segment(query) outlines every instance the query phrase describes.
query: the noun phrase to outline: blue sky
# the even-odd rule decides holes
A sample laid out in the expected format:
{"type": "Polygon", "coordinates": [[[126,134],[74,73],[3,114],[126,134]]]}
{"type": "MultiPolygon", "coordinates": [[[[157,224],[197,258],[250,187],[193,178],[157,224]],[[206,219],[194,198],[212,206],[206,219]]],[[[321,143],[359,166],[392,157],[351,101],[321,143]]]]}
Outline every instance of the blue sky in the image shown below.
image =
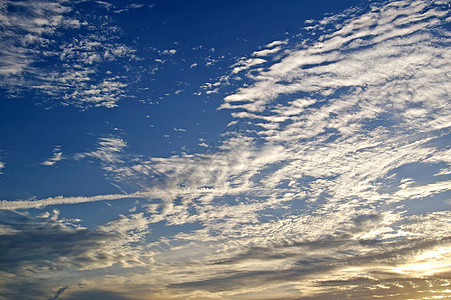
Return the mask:
{"type": "Polygon", "coordinates": [[[430,299],[450,297],[451,248],[450,231],[450,64],[450,3],[446,1],[120,1],[4,1],[0,1],[0,253],[0,299],[374,299],[430,299]]]}

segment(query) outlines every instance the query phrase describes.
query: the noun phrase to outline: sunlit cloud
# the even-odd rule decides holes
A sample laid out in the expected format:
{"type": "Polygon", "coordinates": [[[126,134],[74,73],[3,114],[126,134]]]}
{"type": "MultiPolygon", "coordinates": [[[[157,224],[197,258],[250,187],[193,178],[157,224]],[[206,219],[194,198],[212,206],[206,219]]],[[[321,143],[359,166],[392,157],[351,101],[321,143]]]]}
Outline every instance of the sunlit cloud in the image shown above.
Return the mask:
{"type": "MultiPolygon", "coordinates": [[[[58,281],[59,287],[45,287],[48,297],[67,299],[108,296],[120,299],[258,299],[262,298],[327,299],[332,295],[337,298],[427,299],[449,295],[450,285],[449,187],[450,151],[448,146],[451,117],[449,103],[450,36],[444,25],[450,25],[449,3],[442,1],[389,1],[352,9],[317,20],[308,20],[301,34],[273,41],[235,60],[221,76],[200,86],[204,95],[223,95],[223,101],[217,109],[230,113],[233,119],[215,142],[208,144],[202,139],[203,151],[149,157],[132,153],[133,147],[127,136],[102,136],[91,149],[69,155],[58,146],[42,165],[51,166],[63,160],[96,162],[114,185],[134,192],[76,196],[44,197],[32,200],[1,200],[0,209],[9,221],[2,221],[0,228],[5,251],[1,270],[10,285],[22,275],[27,283],[29,268],[46,272],[58,269],[72,284],[58,281]],[[92,228],[84,228],[82,220],[62,217],[59,208],[110,201],[112,210],[117,199],[130,202],[127,213],[116,213],[116,217],[92,228]],[[73,269],[84,276],[73,276],[73,269]]],[[[93,34],[64,44],[58,58],[69,63],[42,81],[50,86],[57,82],[67,101],[111,108],[116,107],[128,85],[126,78],[116,74],[94,82],[92,78],[101,63],[138,59],[135,49],[109,39],[98,41],[99,35],[93,34]]],[[[169,48],[155,51],[169,60],[181,54],[181,50],[169,48]]],[[[188,134],[191,130],[171,125],[168,130],[188,134]]],[[[201,65],[189,63],[187,68],[197,70],[201,65]]],[[[138,5],[115,13],[144,8],[138,5]]],[[[15,68],[19,69],[30,63],[21,61],[15,68]]],[[[117,7],[102,3],[109,12],[117,7]]],[[[10,287],[10,296],[18,292],[10,287]]]]}

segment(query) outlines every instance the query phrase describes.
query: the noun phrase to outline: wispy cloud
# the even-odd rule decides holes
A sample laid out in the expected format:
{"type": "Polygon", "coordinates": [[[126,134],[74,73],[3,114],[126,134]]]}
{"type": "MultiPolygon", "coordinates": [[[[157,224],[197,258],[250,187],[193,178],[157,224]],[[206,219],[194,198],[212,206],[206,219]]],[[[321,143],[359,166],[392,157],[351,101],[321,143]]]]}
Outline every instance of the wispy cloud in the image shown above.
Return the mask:
{"type": "Polygon", "coordinates": [[[116,194],[100,195],[88,197],[66,197],[60,196],[37,200],[20,200],[10,201],[4,200],[0,202],[0,209],[5,210],[31,209],[32,208],[41,208],[46,206],[55,205],[73,204],[94,202],[101,201],[107,201],[125,199],[134,199],[147,198],[153,195],[152,193],[145,193],[140,192],[132,194],[116,194]]]}
{"type": "Polygon", "coordinates": [[[55,164],[59,161],[63,159],[64,159],[62,155],[61,147],[57,145],[53,151],[53,156],[47,160],[41,163],[42,165],[51,166],[55,164]]]}
{"type": "Polygon", "coordinates": [[[97,159],[102,162],[105,166],[105,168],[110,169],[110,165],[121,163],[123,162],[120,156],[123,148],[128,147],[126,143],[123,139],[114,137],[110,137],[106,138],[100,138],[97,144],[97,149],[93,151],[76,154],[74,157],[77,159],[89,158],[93,158],[97,159]]]}

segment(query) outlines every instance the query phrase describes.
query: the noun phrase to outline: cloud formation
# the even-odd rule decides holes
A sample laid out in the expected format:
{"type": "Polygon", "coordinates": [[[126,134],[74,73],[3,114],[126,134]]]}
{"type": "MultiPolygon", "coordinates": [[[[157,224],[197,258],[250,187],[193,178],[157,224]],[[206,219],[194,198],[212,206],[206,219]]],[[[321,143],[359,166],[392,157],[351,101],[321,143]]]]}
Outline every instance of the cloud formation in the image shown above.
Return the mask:
{"type": "Polygon", "coordinates": [[[0,68],[0,75],[2,79],[1,87],[8,89],[10,93],[17,96],[23,91],[31,89],[39,92],[52,99],[57,98],[65,105],[75,105],[82,108],[101,106],[111,108],[117,106],[117,102],[123,98],[127,84],[125,80],[125,74],[121,74],[103,70],[106,62],[112,63],[120,61],[121,64],[134,59],[134,50],[118,41],[119,31],[105,19],[100,27],[93,26],[92,21],[87,15],[81,13],[83,1],[70,2],[62,0],[58,1],[2,1],[0,12],[0,25],[2,29],[0,48],[0,56],[3,62],[0,68]],[[50,73],[44,71],[42,66],[46,63],[54,66],[50,73]],[[106,72],[102,79],[98,78],[98,72],[106,72]]]}
{"type": "MultiPolygon", "coordinates": [[[[325,299],[331,295],[363,299],[372,297],[429,299],[432,295],[449,295],[451,248],[448,221],[451,216],[446,196],[449,191],[450,150],[448,145],[451,116],[449,106],[450,35],[444,26],[450,22],[449,3],[442,1],[391,1],[354,9],[316,21],[309,21],[302,34],[287,40],[275,41],[231,65],[228,74],[206,87],[217,93],[227,84],[239,84],[235,91],[226,96],[220,108],[229,110],[235,119],[215,142],[202,153],[147,158],[123,155],[127,145],[123,139],[112,137],[100,139],[95,150],[77,154],[76,159],[98,159],[115,184],[136,188],[136,193],[85,197],[55,197],[34,201],[3,201],[0,206],[5,212],[52,205],[122,199],[138,200],[128,214],[92,230],[77,227],[74,221],[60,220],[55,212],[39,220],[25,214],[1,225],[5,254],[2,271],[9,276],[13,269],[26,267],[86,270],[121,268],[104,276],[91,276],[82,291],[66,290],[62,296],[102,293],[99,288],[120,296],[140,299],[259,298],[263,292],[266,298],[325,299]],[[32,255],[22,250],[49,236],[55,236],[48,245],[35,245],[32,255]],[[139,272],[129,270],[140,267],[139,272]]],[[[94,64],[106,57],[85,55],[73,45],[84,65],[94,64]]]]}
{"type": "Polygon", "coordinates": [[[404,170],[419,170],[426,167],[437,175],[448,162],[445,137],[449,130],[448,87],[449,51],[449,34],[439,26],[449,21],[448,4],[438,1],[397,2],[369,7],[367,11],[352,10],[309,24],[307,31],[326,32],[318,38],[277,43],[277,51],[270,45],[264,54],[266,62],[243,59],[231,67],[230,78],[239,73],[247,83],[224,99],[221,109],[230,109],[243,129],[226,131],[213,151],[197,156],[176,156],[166,159],[154,159],[123,168],[125,173],[135,180],[143,177],[143,188],[153,183],[149,178],[163,179],[168,196],[160,208],[151,204],[149,212],[162,214],[168,224],[200,223],[204,227],[189,233],[176,234],[174,238],[185,242],[186,252],[195,243],[207,243],[216,250],[199,263],[194,280],[174,283],[169,287],[182,291],[205,291],[219,296],[246,295],[251,287],[280,291],[302,280],[303,285],[295,288],[306,298],[336,292],[359,295],[372,290],[373,294],[388,297],[408,280],[416,281],[402,295],[417,293],[429,281],[439,291],[448,271],[449,237],[433,220],[445,220],[448,215],[438,211],[446,205],[443,193],[449,190],[449,180],[438,174],[434,182],[408,177],[404,170]],[[428,253],[441,253],[435,267],[425,267],[426,273],[418,276],[409,271],[408,263],[419,264],[428,253]],[[417,199],[435,199],[442,204],[418,215],[413,212],[412,203],[417,199]],[[179,193],[184,187],[210,189],[210,194],[200,195],[179,193]],[[423,234],[420,229],[431,225],[430,235],[423,234]],[[274,213],[282,211],[283,219],[278,220],[274,213]],[[207,267],[201,263],[210,259],[213,263],[207,267]],[[212,241],[222,241],[226,245],[220,246],[212,241]],[[356,281],[362,284],[355,289],[356,281]]]}
{"type": "MultiPolygon", "coordinates": [[[[95,230],[90,230],[79,225],[80,220],[60,218],[58,209],[48,212],[33,218],[27,214],[3,213],[2,220],[0,227],[2,257],[0,261],[2,277],[6,279],[2,282],[2,293],[6,298],[21,295],[25,298],[31,296],[20,288],[28,282],[30,274],[40,272],[41,278],[51,282],[59,282],[57,273],[63,269],[84,270],[92,270],[109,267],[117,264],[127,267],[125,268],[148,263],[152,253],[140,253],[139,247],[129,247],[129,243],[138,242],[148,231],[146,219],[142,214],[133,214],[129,216],[121,216],[116,220],[105,224],[95,230]]],[[[48,288],[49,284],[45,282],[44,286],[48,288]]]]}
{"type": "Polygon", "coordinates": [[[68,26],[79,26],[78,22],[71,22],[61,16],[70,10],[63,1],[44,2],[10,1],[3,1],[0,5],[0,25],[3,29],[1,34],[0,55],[2,58],[2,64],[0,68],[0,74],[7,80],[12,76],[21,74],[27,71],[36,58],[40,47],[45,49],[51,42],[48,37],[54,33],[59,27],[68,26]]]}
{"type": "Polygon", "coordinates": [[[122,152],[123,148],[127,147],[126,142],[120,138],[112,137],[106,138],[100,138],[97,144],[97,149],[94,151],[76,154],[75,157],[77,159],[90,158],[94,158],[99,160],[106,165],[119,163],[124,162],[120,158],[120,153],[122,152]]]}
{"type": "Polygon", "coordinates": [[[57,145],[53,151],[53,156],[47,160],[41,163],[43,165],[49,166],[53,166],[55,164],[59,161],[63,159],[64,159],[62,155],[61,147],[57,145]]]}

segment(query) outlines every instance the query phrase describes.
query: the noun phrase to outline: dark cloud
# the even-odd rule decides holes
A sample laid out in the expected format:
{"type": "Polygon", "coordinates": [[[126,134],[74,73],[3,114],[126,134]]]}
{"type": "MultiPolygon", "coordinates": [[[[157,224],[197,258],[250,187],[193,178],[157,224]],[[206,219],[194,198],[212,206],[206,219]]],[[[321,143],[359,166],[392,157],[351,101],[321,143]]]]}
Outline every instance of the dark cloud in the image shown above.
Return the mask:
{"type": "Polygon", "coordinates": [[[129,298],[119,293],[114,292],[110,291],[100,290],[88,290],[90,291],[85,291],[75,292],[71,294],[59,299],[70,300],[88,299],[105,300],[129,300],[132,298],[129,298]]]}
{"type": "Polygon", "coordinates": [[[48,300],[54,300],[58,299],[58,298],[63,292],[69,288],[69,286],[66,286],[61,288],[55,293],[54,297],[53,297],[48,300]]]}
{"type": "Polygon", "coordinates": [[[122,243],[122,237],[116,233],[114,234],[106,231],[81,229],[69,221],[59,220],[54,216],[50,218],[34,217],[24,214],[9,213],[0,215],[0,270],[5,279],[0,286],[0,294],[6,295],[8,299],[60,299],[61,295],[69,286],[62,287],[55,292],[56,283],[48,279],[58,280],[58,273],[70,269],[77,269],[81,270],[103,268],[119,263],[133,261],[126,253],[115,248],[122,243]]]}
{"type": "Polygon", "coordinates": [[[25,300],[44,299],[48,299],[51,294],[47,292],[46,288],[48,283],[45,279],[39,278],[34,273],[34,278],[27,278],[20,275],[16,275],[12,277],[7,276],[3,276],[4,274],[0,273],[1,282],[0,283],[0,299],[3,300],[18,299],[25,300]]]}
{"type": "Polygon", "coordinates": [[[92,265],[104,263],[106,265],[110,264],[112,258],[102,252],[104,243],[118,238],[112,234],[84,229],[71,228],[64,224],[51,219],[34,218],[23,215],[11,216],[5,220],[0,221],[2,227],[7,228],[9,232],[1,234],[0,243],[0,267],[3,272],[17,272],[18,269],[32,267],[38,269],[51,269],[56,270],[68,267],[79,269],[88,268],[92,265]]]}
{"type": "MultiPolygon", "coordinates": [[[[339,297],[335,299],[347,299],[346,294],[339,289],[345,288],[355,294],[358,299],[364,299],[364,295],[368,296],[370,291],[376,286],[382,296],[387,291],[378,285],[388,285],[394,290],[398,290],[399,282],[410,282],[415,287],[422,286],[429,281],[445,282],[439,277],[431,277],[419,279],[408,275],[402,276],[398,273],[377,270],[384,267],[393,267],[403,263],[408,263],[410,258],[417,254],[434,247],[447,244],[451,241],[451,237],[445,237],[441,239],[417,239],[388,242],[376,242],[362,243],[348,235],[326,237],[318,240],[293,243],[271,247],[254,247],[245,252],[232,258],[212,263],[216,265],[231,265],[244,263],[253,260],[267,261],[269,266],[276,260],[288,259],[295,262],[291,268],[265,271],[225,271],[212,279],[170,285],[171,288],[191,290],[206,290],[212,292],[239,290],[244,286],[249,287],[263,287],[278,283],[285,283],[301,281],[313,278],[334,274],[338,275],[341,268],[356,267],[366,267],[365,271],[369,277],[362,277],[340,280],[317,281],[319,286],[327,288],[332,287],[341,293],[343,298],[339,297]],[[353,285],[363,286],[366,288],[356,289],[353,285]],[[412,281],[419,281],[423,284],[415,285],[412,281]]],[[[360,221],[354,224],[368,224],[360,221]]],[[[403,294],[409,295],[414,289],[403,294]]]]}
{"type": "Polygon", "coordinates": [[[211,292],[215,292],[235,290],[245,287],[250,288],[267,285],[273,283],[279,283],[294,280],[298,280],[302,279],[303,275],[311,274],[316,272],[325,271],[327,270],[323,269],[304,268],[302,273],[299,269],[260,271],[255,271],[231,272],[223,276],[218,276],[215,278],[199,281],[191,282],[186,282],[178,284],[173,284],[168,287],[172,288],[190,290],[205,290],[211,292]]]}

